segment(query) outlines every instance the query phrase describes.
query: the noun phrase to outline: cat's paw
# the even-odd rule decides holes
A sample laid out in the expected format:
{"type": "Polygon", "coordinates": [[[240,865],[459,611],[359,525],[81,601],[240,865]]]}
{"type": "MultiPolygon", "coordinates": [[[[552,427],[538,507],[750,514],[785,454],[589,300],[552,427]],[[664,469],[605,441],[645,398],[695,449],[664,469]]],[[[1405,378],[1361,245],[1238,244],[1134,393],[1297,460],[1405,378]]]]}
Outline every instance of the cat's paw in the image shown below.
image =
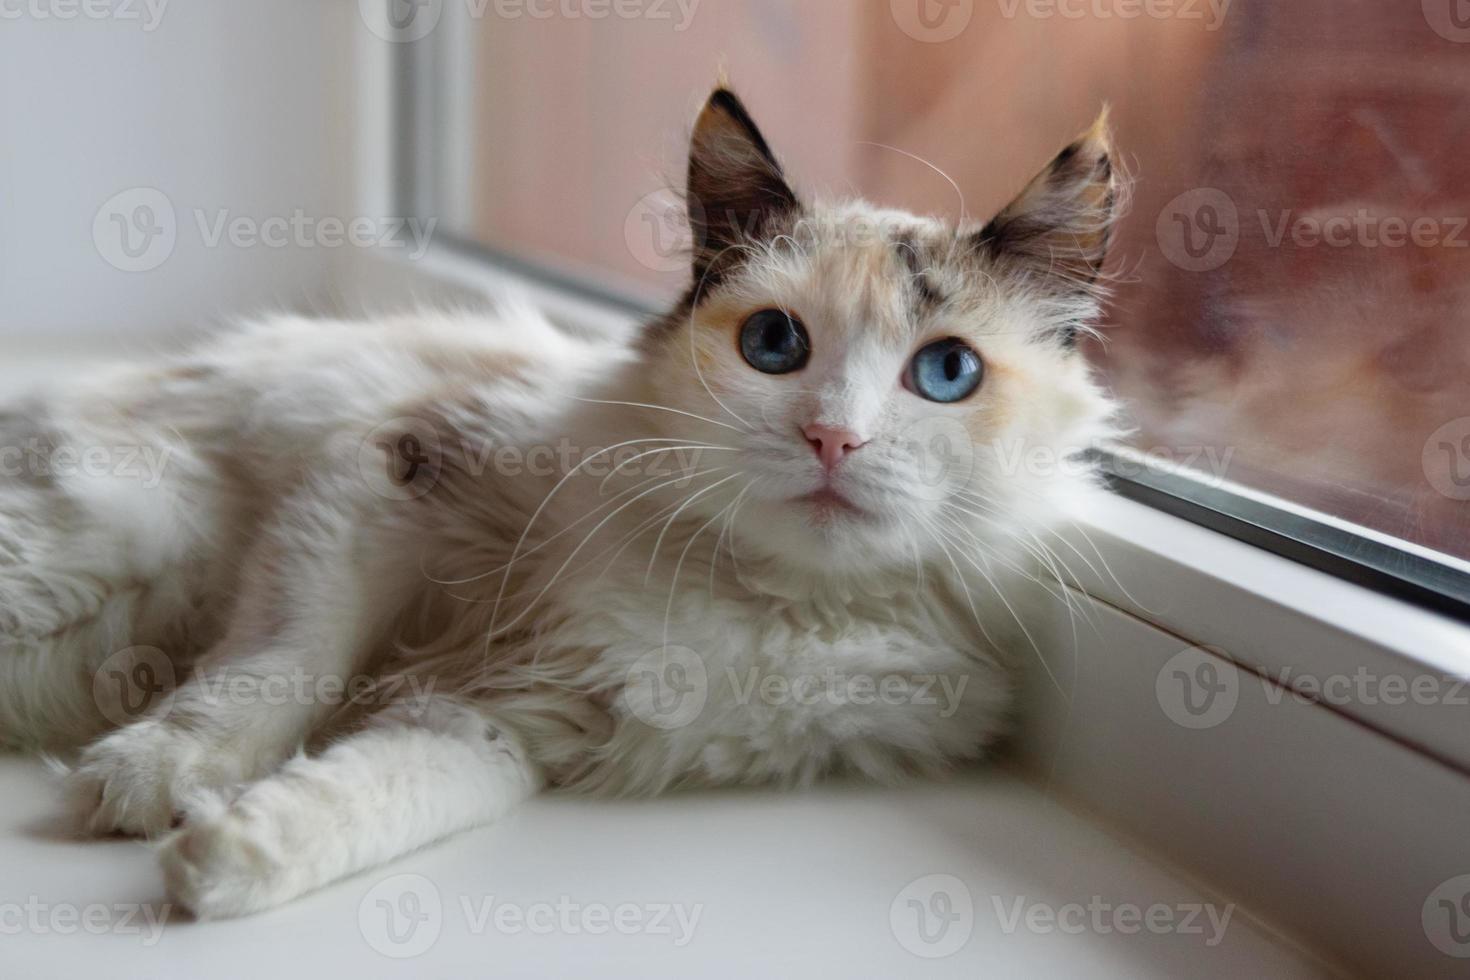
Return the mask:
{"type": "Polygon", "coordinates": [[[195,734],[162,721],[144,720],[115,731],[89,746],[67,779],[66,799],[79,829],[96,835],[123,834],[153,838],[165,834],[190,805],[227,783],[206,745],[195,734]]]}
{"type": "Polygon", "coordinates": [[[169,900],[189,910],[197,919],[221,919],[253,914],[286,902],[301,893],[286,857],[275,822],[259,813],[240,807],[233,807],[186,827],[164,843],[159,855],[169,900]]]}

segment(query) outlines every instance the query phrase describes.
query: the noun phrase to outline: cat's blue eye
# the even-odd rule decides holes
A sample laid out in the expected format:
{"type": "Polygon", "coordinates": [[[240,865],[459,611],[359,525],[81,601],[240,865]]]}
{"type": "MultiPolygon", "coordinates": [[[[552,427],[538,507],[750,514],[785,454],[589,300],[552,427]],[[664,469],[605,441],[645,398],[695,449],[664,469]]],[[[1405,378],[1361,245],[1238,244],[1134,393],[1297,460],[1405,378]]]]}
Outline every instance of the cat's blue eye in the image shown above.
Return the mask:
{"type": "Polygon", "coordinates": [[[799,321],[781,310],[762,310],[748,318],[741,329],[740,345],[743,356],[752,367],[766,374],[782,374],[795,371],[805,366],[810,355],[810,342],[805,329],[799,321]]]}
{"type": "Polygon", "coordinates": [[[909,379],[913,390],[922,397],[935,402],[948,403],[960,401],[972,394],[980,385],[984,373],[983,362],[977,353],[962,341],[951,338],[926,345],[915,354],[910,366],[909,379]]]}

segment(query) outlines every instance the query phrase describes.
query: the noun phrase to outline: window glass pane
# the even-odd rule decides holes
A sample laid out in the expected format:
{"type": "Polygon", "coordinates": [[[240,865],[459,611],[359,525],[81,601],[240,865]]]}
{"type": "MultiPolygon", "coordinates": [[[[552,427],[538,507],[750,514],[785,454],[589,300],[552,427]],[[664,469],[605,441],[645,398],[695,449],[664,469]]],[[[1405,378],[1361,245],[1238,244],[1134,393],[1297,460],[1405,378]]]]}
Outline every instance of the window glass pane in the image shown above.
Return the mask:
{"type": "Polygon", "coordinates": [[[1136,192],[1110,262],[1120,278],[1105,343],[1089,352],[1131,411],[1137,448],[1447,554],[1470,559],[1470,173],[1470,12],[1461,0],[1379,3],[1332,0],[992,0],[725,2],[626,4],[607,18],[490,16],[473,24],[472,141],[460,234],[600,280],[668,296],[685,281],[676,248],[678,202],[659,188],[682,183],[682,134],[722,63],[796,178],[811,192],[862,197],[919,211],[985,219],[1108,101],[1136,192]]]}

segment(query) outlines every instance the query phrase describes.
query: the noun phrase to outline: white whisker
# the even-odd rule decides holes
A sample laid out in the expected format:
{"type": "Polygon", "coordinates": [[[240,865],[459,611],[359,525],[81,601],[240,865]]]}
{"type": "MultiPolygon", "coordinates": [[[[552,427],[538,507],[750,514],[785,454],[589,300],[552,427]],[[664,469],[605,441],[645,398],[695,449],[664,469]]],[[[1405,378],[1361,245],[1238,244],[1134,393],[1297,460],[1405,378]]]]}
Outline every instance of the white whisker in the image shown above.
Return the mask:
{"type": "Polygon", "coordinates": [[[692,547],[702,533],[723,516],[735,504],[732,502],[702,525],[692,534],[680,554],[675,566],[671,582],[666,609],[662,639],[663,649],[667,650],[668,644],[670,621],[680,573],[683,565],[692,547]]]}
{"type": "Polygon", "coordinates": [[[583,397],[569,396],[573,400],[593,404],[638,408],[663,411],[701,421],[738,432],[748,431],[718,420],[713,419],[689,411],[648,403],[617,400],[592,399],[583,397]]]}
{"type": "Polygon", "coordinates": [[[726,451],[739,452],[737,448],[708,444],[689,444],[678,446],[671,446],[640,453],[616,467],[603,479],[598,488],[598,493],[602,494],[605,490],[608,482],[613,479],[620,470],[646,457],[663,453],[668,453],[692,450],[701,451],[726,451]]]}
{"type": "Polygon", "coordinates": [[[690,495],[670,517],[655,542],[644,581],[645,587],[649,582],[661,547],[667,533],[682,512],[699,498],[731,480],[736,479],[743,474],[736,473],[724,478],[694,494],[690,495]]]}
{"type": "MultiPolygon", "coordinates": [[[[1070,698],[1061,686],[1035,639],[1019,615],[1006,597],[996,581],[976,564],[976,569],[985,579],[996,596],[1006,609],[1034,651],[1045,672],[1064,700],[1070,702],[1070,698]]],[[[968,587],[964,582],[963,575],[949,550],[942,542],[942,535],[935,534],[936,538],[949,559],[969,597],[968,587]]],[[[972,597],[970,599],[971,608],[979,624],[978,612],[974,606],[972,597]]]]}
{"type": "MultiPolygon", "coordinates": [[[[495,631],[493,618],[489,634],[490,638],[514,628],[531,610],[559,579],[576,556],[592,537],[620,513],[644,498],[659,490],[686,480],[720,471],[726,468],[721,467],[711,469],[692,476],[681,476],[659,484],[633,498],[602,519],[583,539],[559,567],[546,584],[527,606],[511,622],[495,631]]],[[[498,601],[495,611],[498,611],[498,601]]],[[[503,592],[504,580],[501,587],[503,592]]]]}
{"type": "MultiPolygon", "coordinates": [[[[599,457],[624,447],[653,442],[679,442],[688,441],[665,438],[642,438],[622,442],[590,454],[565,474],[550,490],[528,520],[526,526],[514,546],[500,589],[502,595],[510,576],[509,567],[515,564],[531,530],[553,498],[567,482],[591,462],[599,457]]],[[[496,606],[492,609],[489,636],[495,636],[495,624],[499,609],[498,599],[496,606]]]]}

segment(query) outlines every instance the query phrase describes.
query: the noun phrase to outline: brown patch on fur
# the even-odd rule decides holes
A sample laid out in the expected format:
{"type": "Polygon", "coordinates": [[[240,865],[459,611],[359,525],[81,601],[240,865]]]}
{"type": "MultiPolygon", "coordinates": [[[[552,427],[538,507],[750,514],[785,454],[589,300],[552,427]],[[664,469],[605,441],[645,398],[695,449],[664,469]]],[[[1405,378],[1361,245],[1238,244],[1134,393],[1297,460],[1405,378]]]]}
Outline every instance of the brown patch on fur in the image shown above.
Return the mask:
{"type": "Polygon", "coordinates": [[[188,382],[201,382],[210,380],[217,376],[218,372],[212,367],[195,363],[172,365],[166,371],[166,379],[188,382]]]}
{"type": "Polygon", "coordinates": [[[933,260],[932,250],[923,242],[919,232],[900,232],[894,239],[894,248],[903,266],[907,270],[913,298],[913,304],[916,315],[921,317],[930,315],[945,303],[945,297],[939,290],[932,277],[931,267],[933,260]]]}
{"type": "MultiPolygon", "coordinates": [[[[1090,129],[1061,151],[1028,185],[1019,196],[970,239],[974,249],[991,261],[1009,263],[1019,270],[1041,273],[1037,280],[1059,290],[1095,295],[1117,216],[1121,185],[1112,162],[1112,144],[1104,109],[1090,129]]],[[[1065,337],[1070,344],[1076,337],[1065,337]]]]}
{"type": "Polygon", "coordinates": [[[776,226],[800,211],[799,203],[771,149],[738,97],[723,87],[712,94],[699,115],[692,134],[687,180],[688,214],[694,242],[693,278],[706,289],[719,283],[741,259],[743,244],[767,240],[777,234],[776,226]]]}
{"type": "Polygon", "coordinates": [[[714,367],[720,351],[727,348],[738,355],[740,329],[748,318],[759,310],[728,297],[721,296],[715,298],[699,311],[699,335],[694,338],[694,348],[700,370],[707,371],[714,367]]]}

